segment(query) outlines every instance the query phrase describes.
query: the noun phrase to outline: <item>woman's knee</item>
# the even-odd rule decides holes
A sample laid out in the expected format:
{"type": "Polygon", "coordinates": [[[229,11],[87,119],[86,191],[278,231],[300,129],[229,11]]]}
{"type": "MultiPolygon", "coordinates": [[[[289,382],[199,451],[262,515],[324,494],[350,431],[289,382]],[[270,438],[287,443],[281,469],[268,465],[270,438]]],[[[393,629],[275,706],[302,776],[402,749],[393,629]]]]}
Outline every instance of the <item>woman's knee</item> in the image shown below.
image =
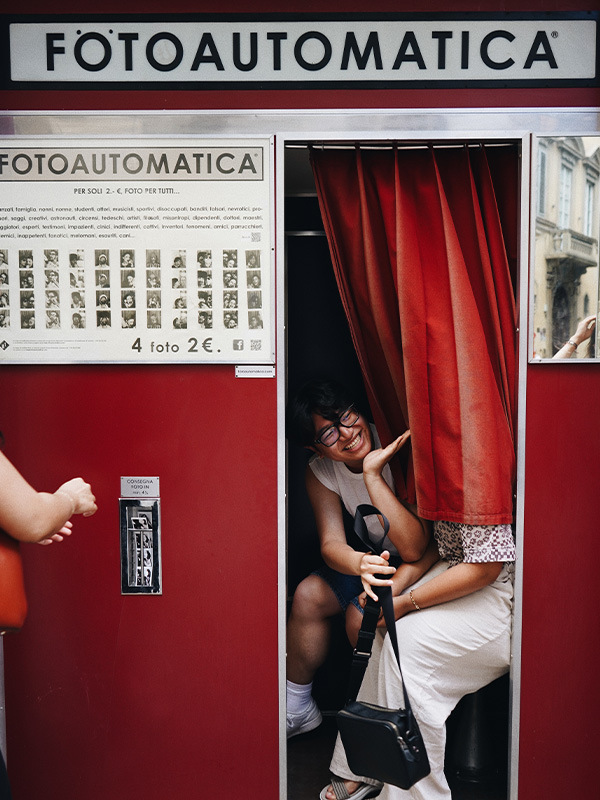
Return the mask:
{"type": "Polygon", "coordinates": [[[310,575],[298,585],[295,591],[292,604],[292,614],[297,616],[322,617],[328,617],[340,612],[340,607],[333,591],[326,582],[316,575],[310,575]]]}

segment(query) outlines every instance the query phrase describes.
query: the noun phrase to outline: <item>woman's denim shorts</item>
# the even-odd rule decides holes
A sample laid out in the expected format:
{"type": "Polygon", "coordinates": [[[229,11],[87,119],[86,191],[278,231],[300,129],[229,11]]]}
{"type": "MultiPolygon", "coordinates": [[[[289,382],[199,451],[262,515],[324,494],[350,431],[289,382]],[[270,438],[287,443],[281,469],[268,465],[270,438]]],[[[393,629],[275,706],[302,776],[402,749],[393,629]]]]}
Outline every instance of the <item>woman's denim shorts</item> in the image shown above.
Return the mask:
{"type": "Polygon", "coordinates": [[[348,575],[340,573],[325,565],[311,573],[323,579],[334,593],[344,613],[351,602],[362,614],[363,610],[358,601],[358,597],[364,590],[360,577],[353,575],[348,575]]]}

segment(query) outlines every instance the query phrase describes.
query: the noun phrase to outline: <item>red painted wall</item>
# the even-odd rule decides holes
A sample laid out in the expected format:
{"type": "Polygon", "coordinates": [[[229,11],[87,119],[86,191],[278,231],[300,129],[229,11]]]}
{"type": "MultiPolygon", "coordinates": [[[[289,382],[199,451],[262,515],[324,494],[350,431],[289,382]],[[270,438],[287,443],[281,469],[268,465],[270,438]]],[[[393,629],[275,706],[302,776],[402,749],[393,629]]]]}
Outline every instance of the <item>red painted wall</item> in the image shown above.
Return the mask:
{"type": "MultiPolygon", "coordinates": [[[[233,797],[241,785],[245,797],[278,798],[278,784],[275,381],[234,379],[233,366],[73,367],[3,367],[0,373],[0,427],[7,436],[6,452],[37,487],[51,489],[77,472],[92,482],[101,508],[95,517],[76,521],[76,534],[62,546],[24,548],[31,612],[25,630],[5,643],[10,771],[17,799],[101,800],[107,798],[233,797]],[[162,495],[163,596],[157,598],[120,596],[118,509],[120,475],[159,475],[162,495]]],[[[525,531],[521,723],[520,799],[596,797],[595,754],[600,746],[596,712],[599,707],[598,583],[595,566],[600,427],[600,367],[587,365],[528,367],[525,509],[525,531]]],[[[598,89],[386,90],[382,91],[250,91],[4,92],[0,100],[4,109],[113,109],[600,106],[598,89]]],[[[126,4],[107,1],[94,9],[103,13],[166,12],[162,0],[130,1],[126,4]]],[[[79,13],[80,0],[27,1],[19,13],[79,13]]],[[[464,1],[456,5],[460,11],[522,10],[521,0],[503,3],[464,1]]],[[[528,10],[581,10],[582,2],[530,0],[528,10]]],[[[402,11],[449,11],[446,0],[402,4],[402,11]]],[[[285,11],[324,12],[323,3],[303,0],[285,11]]],[[[364,2],[327,3],[329,11],[364,11],[364,2]]],[[[171,13],[198,9],[190,0],[170,3],[171,13]]],[[[281,11],[281,3],[262,1],[255,12],[281,11]]],[[[387,0],[369,11],[397,11],[398,2],[387,0]]],[[[227,0],[228,12],[248,11],[246,2],[227,0]]],[[[222,3],[203,2],[202,12],[223,11],[222,3]]]]}
{"type": "Polygon", "coordinates": [[[597,571],[598,536],[600,529],[598,501],[600,477],[600,365],[533,365],[528,369],[525,501],[524,576],[520,755],[520,794],[522,800],[537,798],[592,798],[598,795],[596,756],[600,743],[597,716],[600,705],[600,626],[598,622],[600,587],[597,571]],[[557,720],[565,711],[568,717],[563,726],[557,720]],[[560,729],[574,732],[565,738],[560,729]]]}
{"type": "Polygon", "coordinates": [[[278,698],[277,691],[277,580],[275,380],[234,379],[233,366],[169,367],[4,367],[1,372],[0,417],[7,441],[5,451],[37,488],[52,489],[76,473],[87,477],[96,492],[100,511],[91,519],[76,518],[73,537],[61,545],[23,547],[31,612],[23,632],[5,640],[8,754],[14,797],[100,800],[143,796],[149,800],[204,796],[201,785],[215,798],[231,799],[231,782],[244,782],[252,796],[277,797],[278,698]],[[162,508],[163,596],[120,596],[118,500],[121,475],[160,475],[162,508]]]}

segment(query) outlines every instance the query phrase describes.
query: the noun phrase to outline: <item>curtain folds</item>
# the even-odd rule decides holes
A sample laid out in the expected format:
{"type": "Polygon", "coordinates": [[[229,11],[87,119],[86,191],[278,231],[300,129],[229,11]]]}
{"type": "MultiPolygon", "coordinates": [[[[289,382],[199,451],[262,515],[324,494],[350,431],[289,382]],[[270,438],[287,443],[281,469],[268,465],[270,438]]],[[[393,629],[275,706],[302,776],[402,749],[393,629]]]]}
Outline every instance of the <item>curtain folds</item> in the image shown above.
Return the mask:
{"type": "Polygon", "coordinates": [[[392,465],[400,497],[416,503],[421,517],[484,524],[513,522],[516,316],[514,289],[517,243],[517,149],[510,147],[395,148],[372,150],[357,148],[344,150],[312,150],[311,157],[318,195],[338,284],[377,427],[384,445],[410,426],[412,446],[392,465]]]}

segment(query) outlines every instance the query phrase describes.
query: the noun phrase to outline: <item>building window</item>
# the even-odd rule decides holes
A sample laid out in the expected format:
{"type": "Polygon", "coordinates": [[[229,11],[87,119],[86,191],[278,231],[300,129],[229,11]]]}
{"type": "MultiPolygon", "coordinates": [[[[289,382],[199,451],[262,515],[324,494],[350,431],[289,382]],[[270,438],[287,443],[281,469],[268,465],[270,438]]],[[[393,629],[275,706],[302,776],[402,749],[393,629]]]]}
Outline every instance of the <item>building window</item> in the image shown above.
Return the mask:
{"type": "Polygon", "coordinates": [[[571,197],[573,170],[568,166],[562,163],[560,174],[559,212],[559,218],[558,223],[560,228],[570,228],[571,197]]]}
{"type": "Polygon", "coordinates": [[[545,149],[540,147],[538,150],[538,176],[537,211],[538,216],[546,216],[546,186],[547,164],[547,154],[545,149]]]}
{"type": "Polygon", "coordinates": [[[586,236],[592,237],[593,235],[594,196],[595,192],[595,185],[592,181],[588,180],[586,182],[585,196],[584,221],[584,232],[586,236]]]}

